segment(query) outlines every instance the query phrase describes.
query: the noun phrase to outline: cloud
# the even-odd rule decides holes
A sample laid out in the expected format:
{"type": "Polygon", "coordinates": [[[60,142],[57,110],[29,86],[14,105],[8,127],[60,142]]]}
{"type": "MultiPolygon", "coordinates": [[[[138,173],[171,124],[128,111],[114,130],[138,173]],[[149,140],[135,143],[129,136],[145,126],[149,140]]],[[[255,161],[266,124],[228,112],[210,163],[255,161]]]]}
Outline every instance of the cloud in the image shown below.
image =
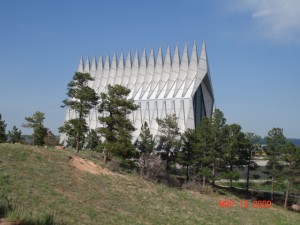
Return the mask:
{"type": "Polygon", "coordinates": [[[266,10],[262,10],[257,12],[252,13],[252,17],[255,18],[266,16],[270,15],[272,11],[271,9],[264,9],[266,10]]]}
{"type": "Polygon", "coordinates": [[[230,2],[232,2],[235,9],[240,11],[244,13],[248,13],[254,21],[257,26],[260,30],[263,35],[269,38],[282,40],[285,39],[291,39],[295,40],[299,39],[300,35],[300,0],[234,0],[230,2]]]}

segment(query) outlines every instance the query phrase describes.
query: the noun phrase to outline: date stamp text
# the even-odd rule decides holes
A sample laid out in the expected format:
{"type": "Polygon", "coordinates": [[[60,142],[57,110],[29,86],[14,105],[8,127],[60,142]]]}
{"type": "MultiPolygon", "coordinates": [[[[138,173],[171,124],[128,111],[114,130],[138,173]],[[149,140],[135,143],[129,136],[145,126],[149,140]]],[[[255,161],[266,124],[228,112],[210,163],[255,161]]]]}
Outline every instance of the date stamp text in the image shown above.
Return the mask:
{"type": "Polygon", "coordinates": [[[240,207],[241,208],[250,208],[248,207],[257,208],[272,208],[272,201],[270,200],[255,200],[251,201],[247,200],[239,200],[239,202],[234,201],[236,200],[230,199],[222,199],[218,201],[218,204],[220,208],[232,208],[236,205],[240,207]]]}

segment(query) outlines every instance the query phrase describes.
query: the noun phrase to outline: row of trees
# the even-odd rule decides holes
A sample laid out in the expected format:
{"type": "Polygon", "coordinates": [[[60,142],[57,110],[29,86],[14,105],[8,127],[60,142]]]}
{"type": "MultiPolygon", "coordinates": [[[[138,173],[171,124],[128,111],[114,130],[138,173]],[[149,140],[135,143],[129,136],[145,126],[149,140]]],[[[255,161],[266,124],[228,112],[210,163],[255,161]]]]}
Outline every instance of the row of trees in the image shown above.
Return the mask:
{"type": "MultiPolygon", "coordinates": [[[[32,143],[33,145],[37,145],[42,146],[42,145],[53,146],[58,144],[58,140],[55,136],[49,129],[44,126],[43,122],[45,118],[45,114],[41,112],[37,111],[32,116],[26,117],[25,118],[26,122],[21,125],[25,128],[29,128],[33,129],[33,134],[31,135],[32,143]]],[[[8,141],[8,142],[13,143],[18,143],[25,142],[22,137],[22,131],[20,130],[15,126],[14,125],[11,131],[9,131],[6,135],[5,129],[7,124],[5,122],[2,118],[1,113],[0,115],[0,143],[8,141]]]]}
{"type": "Polygon", "coordinates": [[[15,126],[14,125],[11,131],[9,131],[6,135],[6,129],[5,131],[7,124],[6,125],[5,120],[2,120],[2,116],[0,113],[0,143],[4,143],[4,142],[8,141],[12,143],[20,142],[21,140],[21,136],[22,132],[15,126]]]}
{"type": "Polygon", "coordinates": [[[41,146],[44,145],[49,146],[53,146],[58,145],[58,140],[56,136],[54,135],[50,129],[44,126],[45,114],[42,112],[38,111],[33,114],[33,115],[29,117],[25,117],[26,122],[21,125],[24,127],[33,129],[32,140],[32,144],[41,146]]]}
{"type": "Polygon", "coordinates": [[[129,158],[136,155],[135,146],[131,143],[132,137],[132,133],[135,129],[127,115],[138,108],[138,107],[133,100],[127,100],[130,90],[120,85],[116,85],[114,86],[108,85],[106,93],[100,93],[100,98],[92,88],[88,87],[88,81],[93,80],[88,73],[82,73],[76,72],[72,80],[68,85],[68,98],[63,101],[62,107],[66,107],[73,111],[76,115],[76,118],[73,118],[65,122],[59,129],[60,132],[66,134],[67,138],[67,145],[75,148],[77,152],[84,147],[89,148],[99,147],[104,153],[105,162],[107,162],[108,158],[111,153],[123,158],[129,158]],[[102,115],[98,118],[101,124],[102,122],[102,127],[95,130],[89,130],[86,122],[86,118],[90,112],[94,107],[98,107],[98,112],[102,115]],[[106,140],[102,143],[98,135],[102,136],[106,140]]]}
{"type": "Polygon", "coordinates": [[[150,154],[154,150],[153,146],[156,146],[155,150],[159,152],[162,158],[166,163],[167,170],[170,171],[176,164],[185,167],[187,181],[189,180],[192,174],[196,176],[198,180],[201,180],[204,186],[208,182],[214,183],[215,179],[225,178],[231,181],[239,179],[239,173],[235,170],[246,165],[249,170],[251,161],[249,162],[251,151],[254,145],[253,134],[247,134],[243,132],[240,125],[236,124],[227,125],[222,111],[216,109],[212,118],[204,117],[196,129],[188,129],[182,135],[179,131],[176,115],[168,115],[163,119],[157,119],[160,134],[156,144],[150,132],[146,122],[143,126],[140,139],[137,143],[138,149],[144,154],[150,154]]]}
{"type": "MultiPolygon", "coordinates": [[[[163,119],[156,119],[159,125],[160,135],[157,144],[150,133],[147,123],[143,125],[139,140],[137,144],[138,149],[144,154],[148,155],[156,149],[160,152],[162,159],[166,162],[166,166],[169,171],[172,166],[178,165],[185,167],[186,179],[190,181],[191,173],[198,181],[202,181],[203,187],[208,182],[214,187],[215,180],[224,179],[229,179],[232,187],[232,180],[238,180],[240,176],[238,170],[242,170],[246,169],[247,178],[246,189],[249,189],[250,170],[255,169],[255,164],[252,159],[252,154],[260,148],[261,137],[251,133],[247,133],[243,132],[241,126],[237,124],[226,124],[226,120],[223,114],[220,110],[216,109],[212,118],[205,117],[195,129],[188,129],[182,134],[179,133],[179,128],[176,122],[177,120],[176,115],[169,115],[163,119]]],[[[268,161],[266,168],[268,173],[272,180],[271,197],[273,201],[274,189],[274,184],[276,180],[286,182],[286,187],[285,206],[287,206],[288,196],[291,185],[300,177],[300,149],[286,139],[281,128],[273,128],[265,138],[267,145],[266,158],[268,161]]]]}

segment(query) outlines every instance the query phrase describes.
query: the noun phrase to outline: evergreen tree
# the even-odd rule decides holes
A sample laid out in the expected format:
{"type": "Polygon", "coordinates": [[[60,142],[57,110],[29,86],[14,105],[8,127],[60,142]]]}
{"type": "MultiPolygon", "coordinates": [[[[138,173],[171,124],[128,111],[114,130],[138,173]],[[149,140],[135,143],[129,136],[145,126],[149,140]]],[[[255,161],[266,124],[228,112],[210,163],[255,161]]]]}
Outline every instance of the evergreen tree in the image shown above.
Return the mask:
{"type": "Polygon", "coordinates": [[[232,180],[238,180],[239,178],[239,173],[235,170],[234,169],[241,166],[246,164],[247,162],[248,155],[247,150],[249,142],[247,142],[245,135],[241,130],[241,126],[237,124],[233,124],[229,125],[226,125],[227,137],[226,142],[226,146],[223,158],[225,160],[224,169],[225,169],[224,174],[223,172],[225,178],[230,179],[230,186],[232,186],[232,180]]]}
{"type": "Polygon", "coordinates": [[[283,133],[283,129],[279,128],[274,128],[268,132],[268,136],[266,137],[265,138],[267,145],[267,153],[268,159],[267,170],[270,175],[272,179],[272,182],[271,197],[273,201],[274,185],[275,179],[280,175],[282,167],[282,165],[280,162],[280,157],[284,148],[286,143],[286,139],[283,133]]]}
{"type": "MultiPolygon", "coordinates": [[[[66,141],[68,146],[72,147],[76,149],[76,146],[78,146],[78,149],[83,149],[82,148],[83,146],[83,142],[79,142],[81,143],[77,145],[77,137],[80,135],[81,135],[81,139],[79,140],[84,140],[85,136],[84,134],[87,132],[88,132],[88,128],[86,124],[85,120],[80,120],[77,118],[75,119],[71,119],[66,122],[64,122],[64,125],[60,127],[59,128],[59,132],[67,135],[67,139],[66,141]]],[[[78,150],[76,151],[78,152],[80,150],[78,150]]]]}
{"type": "Polygon", "coordinates": [[[93,80],[89,73],[84,73],[76,72],[74,76],[72,81],[68,85],[68,90],[67,94],[69,98],[64,100],[62,107],[67,107],[71,110],[74,111],[77,116],[78,117],[65,122],[64,125],[59,128],[59,132],[67,134],[68,140],[68,144],[75,148],[77,152],[83,148],[85,139],[85,134],[87,133],[88,129],[86,122],[86,118],[90,112],[90,110],[98,104],[98,100],[99,98],[94,90],[88,86],[88,82],[93,80]]]}
{"type": "Polygon", "coordinates": [[[7,139],[5,130],[7,125],[5,122],[5,120],[2,120],[2,116],[0,113],[0,143],[2,143],[6,142],[7,139]]]}
{"type": "Polygon", "coordinates": [[[183,133],[182,138],[182,146],[181,150],[177,153],[176,160],[178,163],[186,168],[186,179],[189,180],[190,178],[190,168],[194,165],[196,156],[196,148],[197,138],[196,134],[195,129],[188,129],[183,133]]]}
{"type": "Polygon", "coordinates": [[[284,207],[286,208],[287,206],[288,198],[291,185],[294,183],[296,178],[300,176],[300,148],[297,148],[293,143],[289,142],[287,142],[284,147],[282,151],[282,153],[280,157],[280,160],[283,165],[282,170],[282,174],[281,175],[284,179],[285,180],[287,185],[286,190],[285,200],[284,207]]]}
{"type": "Polygon", "coordinates": [[[33,130],[33,134],[32,136],[34,145],[43,145],[44,143],[44,138],[47,134],[47,128],[44,127],[43,122],[45,118],[45,114],[43,112],[37,111],[30,117],[25,117],[26,123],[22,124],[23,127],[28,128],[32,128],[33,130]]]}
{"type": "Polygon", "coordinates": [[[104,143],[102,144],[104,151],[104,161],[107,162],[110,153],[123,158],[129,158],[133,156],[137,153],[134,146],[131,142],[132,137],[132,133],[135,129],[131,121],[129,120],[128,115],[133,111],[138,109],[138,105],[134,104],[134,100],[130,99],[128,100],[127,98],[131,90],[121,85],[108,85],[107,93],[101,93],[100,95],[101,103],[99,107],[99,112],[100,114],[99,121],[104,125],[97,130],[105,139],[104,143]]]}
{"type": "Polygon", "coordinates": [[[212,119],[208,118],[209,117],[204,117],[197,128],[196,129],[197,142],[196,147],[196,153],[197,157],[196,162],[197,162],[196,166],[199,174],[201,175],[202,179],[203,186],[207,185],[206,184],[206,181],[212,178],[213,173],[212,172],[214,168],[213,167],[214,163],[216,160],[216,155],[213,148],[214,146],[214,139],[212,125],[212,119]]]}
{"type": "Polygon", "coordinates": [[[45,144],[44,138],[48,135],[47,134],[48,129],[43,126],[45,125],[37,125],[34,129],[34,136],[35,138],[34,143],[37,145],[41,146],[45,144]]]}
{"type": "Polygon", "coordinates": [[[249,189],[250,170],[250,169],[254,169],[256,168],[250,165],[256,165],[256,163],[252,160],[252,156],[255,151],[257,151],[261,141],[261,137],[253,133],[247,133],[245,134],[246,142],[246,152],[245,152],[247,164],[245,165],[247,165],[246,188],[247,192],[249,189]]]}
{"type": "Polygon", "coordinates": [[[22,134],[21,130],[17,130],[19,129],[15,126],[13,126],[12,130],[8,132],[8,138],[10,143],[17,143],[21,141],[21,134],[22,134]]]}
{"type": "Polygon", "coordinates": [[[141,128],[141,132],[139,136],[139,138],[136,143],[136,145],[139,150],[142,154],[148,154],[152,152],[154,148],[155,144],[155,142],[152,134],[151,133],[147,122],[145,121],[141,128]]]}
{"type": "Polygon", "coordinates": [[[45,137],[44,138],[44,142],[46,146],[55,146],[59,144],[59,140],[58,139],[52,132],[53,131],[47,130],[47,133],[45,137]]]}
{"type": "Polygon", "coordinates": [[[159,137],[159,141],[158,150],[160,150],[162,159],[166,162],[167,170],[170,169],[170,163],[174,161],[175,156],[174,158],[176,152],[180,149],[181,145],[181,135],[179,131],[180,130],[177,122],[177,118],[175,114],[171,115],[167,115],[165,118],[161,119],[156,118],[156,122],[157,122],[159,127],[158,129],[160,134],[159,137]]]}
{"type": "Polygon", "coordinates": [[[93,129],[91,129],[88,133],[87,137],[86,138],[86,148],[88,149],[95,150],[99,144],[100,142],[100,140],[98,136],[96,131],[93,129]]]}
{"type": "Polygon", "coordinates": [[[218,109],[216,109],[213,114],[212,117],[212,128],[213,144],[213,148],[211,153],[212,159],[213,157],[212,168],[212,180],[213,188],[215,188],[214,182],[215,182],[216,177],[216,173],[224,163],[223,159],[226,140],[226,129],[225,131],[226,119],[222,111],[218,109]]]}
{"type": "Polygon", "coordinates": [[[148,175],[151,169],[150,165],[151,158],[150,153],[154,150],[155,142],[152,134],[151,133],[147,122],[145,121],[141,128],[141,132],[135,144],[136,148],[139,150],[140,154],[139,162],[140,172],[141,176],[144,176],[146,172],[148,175]]]}

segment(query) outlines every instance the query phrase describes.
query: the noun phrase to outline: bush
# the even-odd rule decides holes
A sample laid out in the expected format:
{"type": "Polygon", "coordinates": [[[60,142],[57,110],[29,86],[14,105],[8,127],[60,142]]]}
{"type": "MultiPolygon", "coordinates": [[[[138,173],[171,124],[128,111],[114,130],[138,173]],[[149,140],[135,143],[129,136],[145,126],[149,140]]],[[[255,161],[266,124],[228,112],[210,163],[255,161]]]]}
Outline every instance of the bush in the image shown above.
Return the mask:
{"type": "Polygon", "coordinates": [[[138,163],[138,164],[140,171],[141,176],[145,177],[147,179],[154,180],[158,178],[159,176],[163,176],[167,174],[166,170],[166,166],[165,164],[158,156],[154,155],[143,155],[139,158],[138,163]]]}
{"type": "Polygon", "coordinates": [[[138,166],[134,161],[134,160],[127,159],[123,159],[120,161],[120,165],[121,169],[125,171],[130,173],[131,172],[137,171],[138,170],[138,166]]]}
{"type": "Polygon", "coordinates": [[[258,174],[254,174],[251,176],[255,179],[259,179],[261,176],[258,174]]]}
{"type": "Polygon", "coordinates": [[[180,187],[181,185],[179,181],[176,177],[176,176],[169,175],[169,174],[166,169],[166,162],[162,161],[160,157],[156,155],[142,154],[136,164],[139,168],[141,176],[146,179],[165,184],[169,186],[176,187],[180,187]]]}
{"type": "Polygon", "coordinates": [[[107,163],[108,169],[114,172],[120,172],[120,162],[116,160],[112,159],[114,160],[112,160],[107,163]]]}
{"type": "Polygon", "coordinates": [[[8,204],[1,201],[0,202],[0,219],[1,217],[5,217],[5,216],[11,209],[8,204]]]}
{"type": "Polygon", "coordinates": [[[112,158],[108,163],[108,169],[114,172],[119,172],[124,171],[122,172],[130,173],[138,170],[138,167],[136,163],[132,160],[121,159],[117,158],[112,158]]]}

